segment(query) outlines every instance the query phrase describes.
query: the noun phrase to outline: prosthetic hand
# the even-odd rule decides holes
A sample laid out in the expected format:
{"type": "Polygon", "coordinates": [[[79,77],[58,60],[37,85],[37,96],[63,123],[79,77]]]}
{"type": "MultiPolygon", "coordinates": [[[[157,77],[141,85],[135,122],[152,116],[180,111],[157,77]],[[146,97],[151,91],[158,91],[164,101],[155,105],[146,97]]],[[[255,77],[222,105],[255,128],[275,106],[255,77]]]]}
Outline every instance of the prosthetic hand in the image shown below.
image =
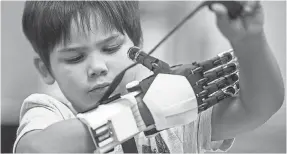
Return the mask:
{"type": "Polygon", "coordinates": [[[151,84],[157,76],[161,74],[165,74],[183,76],[186,78],[192,88],[198,102],[199,112],[203,111],[224,99],[228,97],[232,97],[237,94],[239,90],[238,75],[238,65],[236,57],[234,55],[232,50],[227,51],[219,54],[213,58],[199,63],[195,62],[191,64],[182,64],[171,67],[166,63],[148,55],[136,47],[131,47],[128,54],[131,59],[143,65],[150,70],[154,72],[153,75],[141,81],[140,85],[143,92],[148,92],[151,84]]]}
{"type": "Polygon", "coordinates": [[[136,81],[132,82],[127,85],[128,94],[123,96],[118,95],[109,99],[110,103],[104,104],[93,110],[83,113],[77,115],[77,117],[83,120],[91,128],[94,143],[96,146],[96,151],[101,153],[106,152],[112,149],[116,146],[132,138],[143,131],[147,137],[154,135],[158,132],[166,129],[190,123],[197,119],[198,114],[221,101],[227,98],[235,96],[239,92],[238,79],[238,74],[236,60],[232,51],[222,53],[216,57],[200,63],[196,63],[185,65],[179,65],[171,67],[166,63],[148,55],[134,47],[130,49],[128,54],[130,58],[142,64],[155,73],[140,82],[136,81]]]}
{"type": "Polygon", "coordinates": [[[148,55],[136,47],[132,47],[129,51],[128,54],[131,59],[143,65],[155,73],[154,74],[140,82],[140,88],[143,92],[141,96],[144,103],[150,111],[154,120],[157,131],[189,123],[195,120],[198,114],[203,111],[227,98],[233,97],[238,94],[239,89],[238,74],[238,66],[232,50],[224,52],[213,58],[203,62],[184,65],[179,65],[171,67],[166,63],[148,55]]]}

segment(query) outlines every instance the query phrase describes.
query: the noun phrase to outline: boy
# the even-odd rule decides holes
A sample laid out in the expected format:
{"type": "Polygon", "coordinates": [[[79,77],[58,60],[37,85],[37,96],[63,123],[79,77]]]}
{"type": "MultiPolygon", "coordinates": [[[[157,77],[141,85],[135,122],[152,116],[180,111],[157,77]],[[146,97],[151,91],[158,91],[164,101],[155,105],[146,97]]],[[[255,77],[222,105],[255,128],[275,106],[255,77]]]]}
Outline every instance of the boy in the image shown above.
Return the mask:
{"type": "MultiPolygon", "coordinates": [[[[75,152],[80,153],[93,152],[95,148],[90,135],[84,124],[75,118],[76,114],[84,111],[94,105],[101,97],[115,76],[132,62],[126,56],[127,50],[132,46],[141,46],[142,38],[139,16],[138,2],[111,2],[35,2],[26,2],[23,18],[23,31],[40,57],[34,59],[34,63],[46,84],[57,82],[61,90],[72,106],[67,105],[50,96],[42,94],[34,94],[25,99],[20,114],[20,124],[14,146],[14,152],[39,152],[44,153],[49,152],[66,153],[75,152]]],[[[239,62],[240,68],[240,97],[227,100],[205,111],[200,115],[198,120],[188,125],[163,131],[154,138],[148,139],[141,135],[135,136],[139,152],[147,152],[196,153],[208,150],[229,150],[237,134],[252,130],[265,122],[281,107],[284,97],[283,82],[278,67],[266,41],[263,29],[263,14],[259,2],[242,2],[245,9],[241,18],[234,21],[229,20],[225,10],[222,6],[214,5],[213,10],[217,16],[218,26],[222,33],[231,43],[239,62]]],[[[121,84],[115,91],[124,93],[125,85],[136,78],[136,69],[127,72],[121,84]]],[[[114,152],[122,152],[121,146],[116,146],[114,152]]]]}

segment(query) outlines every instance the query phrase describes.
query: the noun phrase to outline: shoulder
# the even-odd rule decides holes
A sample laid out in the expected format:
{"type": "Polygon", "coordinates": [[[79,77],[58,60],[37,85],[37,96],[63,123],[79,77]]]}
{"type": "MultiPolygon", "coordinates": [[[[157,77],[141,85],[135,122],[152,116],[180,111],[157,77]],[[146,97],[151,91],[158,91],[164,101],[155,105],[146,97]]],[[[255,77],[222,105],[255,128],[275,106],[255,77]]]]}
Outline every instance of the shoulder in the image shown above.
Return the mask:
{"type": "Polygon", "coordinates": [[[45,128],[49,125],[62,120],[66,120],[68,119],[75,118],[75,115],[65,104],[50,96],[45,94],[32,94],[25,99],[20,110],[19,125],[17,132],[17,134],[30,131],[30,130],[41,129],[45,128]]]}
{"type": "Polygon", "coordinates": [[[17,145],[21,138],[26,134],[32,131],[37,130],[41,130],[57,122],[75,117],[73,113],[68,106],[67,106],[62,102],[53,97],[46,94],[32,94],[25,99],[24,100],[22,106],[21,106],[19,122],[19,126],[17,130],[17,137],[14,143],[13,150],[14,152],[15,150],[17,145]]]}
{"type": "Polygon", "coordinates": [[[32,94],[25,99],[21,107],[20,114],[20,120],[25,114],[25,113],[31,109],[38,108],[42,108],[51,111],[55,113],[61,114],[63,117],[64,118],[67,116],[71,115],[75,115],[74,114],[70,107],[62,102],[53,97],[46,94],[42,94],[36,93],[34,94],[32,94]]]}

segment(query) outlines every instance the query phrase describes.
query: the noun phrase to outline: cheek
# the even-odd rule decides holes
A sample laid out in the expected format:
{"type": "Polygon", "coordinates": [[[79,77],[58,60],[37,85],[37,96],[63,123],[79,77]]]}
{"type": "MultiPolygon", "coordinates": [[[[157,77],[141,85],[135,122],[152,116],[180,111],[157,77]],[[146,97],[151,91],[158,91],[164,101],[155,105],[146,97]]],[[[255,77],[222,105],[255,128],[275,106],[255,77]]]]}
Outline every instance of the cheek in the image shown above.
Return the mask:
{"type": "Polygon", "coordinates": [[[54,70],[55,74],[55,77],[62,91],[63,91],[66,93],[77,93],[82,89],[81,86],[85,85],[85,78],[83,69],[79,66],[71,66],[63,65],[59,64],[54,70]]]}

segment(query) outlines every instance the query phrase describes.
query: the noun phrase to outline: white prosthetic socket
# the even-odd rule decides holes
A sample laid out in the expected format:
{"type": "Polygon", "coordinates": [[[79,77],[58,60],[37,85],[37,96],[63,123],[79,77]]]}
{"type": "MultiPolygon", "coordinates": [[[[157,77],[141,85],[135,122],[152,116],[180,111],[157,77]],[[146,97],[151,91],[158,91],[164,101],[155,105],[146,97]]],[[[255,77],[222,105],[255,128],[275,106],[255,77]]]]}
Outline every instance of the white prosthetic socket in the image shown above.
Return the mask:
{"type": "Polygon", "coordinates": [[[147,107],[150,111],[155,122],[155,126],[158,131],[177,126],[188,124],[192,122],[197,119],[198,115],[198,106],[195,94],[186,77],[180,75],[164,74],[158,74],[152,83],[144,97],[143,100],[147,107]]]}

